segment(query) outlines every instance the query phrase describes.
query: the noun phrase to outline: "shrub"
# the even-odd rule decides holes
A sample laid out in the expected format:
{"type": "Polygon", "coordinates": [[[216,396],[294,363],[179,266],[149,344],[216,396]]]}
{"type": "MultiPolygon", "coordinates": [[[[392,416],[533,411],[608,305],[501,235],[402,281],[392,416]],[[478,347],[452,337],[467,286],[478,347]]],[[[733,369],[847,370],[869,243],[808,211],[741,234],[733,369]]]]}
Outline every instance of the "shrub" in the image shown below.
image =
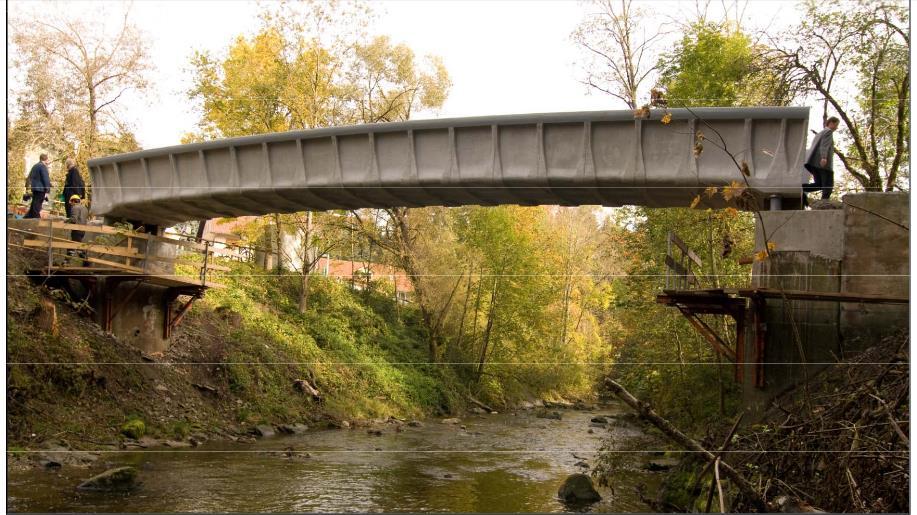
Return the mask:
{"type": "Polygon", "coordinates": [[[121,426],[121,434],[133,439],[140,439],[145,433],[146,427],[142,419],[136,418],[131,418],[121,426]]]}

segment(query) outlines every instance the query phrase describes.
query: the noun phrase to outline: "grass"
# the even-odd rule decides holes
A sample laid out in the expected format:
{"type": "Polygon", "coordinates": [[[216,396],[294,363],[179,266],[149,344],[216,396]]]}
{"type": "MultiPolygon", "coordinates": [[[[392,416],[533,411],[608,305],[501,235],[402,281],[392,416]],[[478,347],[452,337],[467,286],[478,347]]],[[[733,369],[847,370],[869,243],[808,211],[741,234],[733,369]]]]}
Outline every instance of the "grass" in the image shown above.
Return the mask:
{"type": "MultiPolygon", "coordinates": [[[[102,332],[91,319],[58,302],[60,336],[50,337],[31,323],[31,313],[39,304],[39,289],[15,274],[8,276],[7,355],[9,362],[59,363],[55,365],[15,365],[8,367],[8,444],[32,441],[62,433],[72,433],[100,441],[117,441],[123,425],[144,423],[143,434],[182,439],[194,433],[239,432],[253,424],[305,422],[314,425],[328,419],[416,418],[427,415],[453,413],[464,408],[470,387],[489,389],[492,397],[508,400],[530,392],[512,392],[491,376],[480,385],[451,367],[427,363],[426,334],[415,306],[395,304],[389,291],[352,291],[347,283],[321,277],[311,279],[310,309],[301,314],[298,308],[299,280],[294,276],[267,273],[249,264],[227,263],[232,271],[217,279],[228,287],[208,290],[174,332],[171,347],[163,360],[200,365],[145,366],[140,351],[102,332]],[[307,379],[321,392],[322,402],[316,402],[294,388],[294,380],[307,379]],[[207,384],[214,392],[204,393],[193,385],[207,384]],[[107,362],[137,364],[103,365],[107,362]]],[[[138,427],[129,432],[140,435],[138,427]]]]}

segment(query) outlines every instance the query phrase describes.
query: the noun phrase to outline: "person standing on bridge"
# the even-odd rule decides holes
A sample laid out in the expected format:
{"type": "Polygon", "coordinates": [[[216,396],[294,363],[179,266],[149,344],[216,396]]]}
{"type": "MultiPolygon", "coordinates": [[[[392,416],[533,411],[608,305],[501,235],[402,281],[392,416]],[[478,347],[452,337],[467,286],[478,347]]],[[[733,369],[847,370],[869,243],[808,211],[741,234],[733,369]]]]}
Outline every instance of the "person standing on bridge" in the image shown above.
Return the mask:
{"type": "Polygon", "coordinates": [[[814,178],[814,182],[803,184],[803,205],[808,206],[807,194],[812,191],[821,191],[823,200],[828,199],[833,191],[833,159],[834,149],[833,134],[839,125],[839,118],[831,117],[826,120],[824,129],[816,135],[806,155],[806,160],[804,166],[814,178]]]}
{"type": "Polygon", "coordinates": [[[50,161],[47,154],[41,153],[39,162],[34,165],[31,169],[28,178],[28,184],[32,193],[30,208],[25,218],[40,218],[42,206],[46,195],[50,192],[51,186],[48,165],[50,161]]]}
{"type": "MultiPolygon", "coordinates": [[[[89,218],[89,212],[87,207],[81,204],[80,196],[74,194],[69,198],[68,205],[71,214],[68,217],[67,221],[74,224],[87,225],[89,218]]],[[[77,230],[71,230],[71,240],[77,243],[81,243],[85,235],[85,231],[77,230]]],[[[86,255],[85,251],[80,251],[80,256],[85,259],[86,255]]],[[[73,256],[73,251],[68,249],[67,254],[73,256]]]]}
{"type": "MultiPolygon", "coordinates": [[[[71,199],[75,195],[81,199],[85,197],[85,184],[74,159],[68,158],[66,161],[67,171],[63,191],[63,199],[71,199]]],[[[65,210],[66,218],[71,218],[71,204],[68,200],[65,204],[65,210]]]]}

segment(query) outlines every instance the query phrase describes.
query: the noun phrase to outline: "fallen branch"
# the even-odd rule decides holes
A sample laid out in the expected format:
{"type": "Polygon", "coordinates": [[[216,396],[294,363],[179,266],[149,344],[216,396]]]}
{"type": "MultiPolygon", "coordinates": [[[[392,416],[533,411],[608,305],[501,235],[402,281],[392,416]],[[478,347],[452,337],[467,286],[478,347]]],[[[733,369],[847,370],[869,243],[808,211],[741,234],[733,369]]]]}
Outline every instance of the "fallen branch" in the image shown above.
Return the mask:
{"type": "Polygon", "coordinates": [[[905,434],[896,420],[894,415],[884,400],[876,395],[870,394],[870,396],[878,401],[882,410],[884,411],[898,436],[899,436],[906,446],[909,446],[909,439],[906,434],[905,434]]]}
{"type": "Polygon", "coordinates": [[[721,458],[716,458],[714,464],[714,468],[716,485],[718,492],[718,497],[720,508],[720,513],[725,513],[724,498],[720,478],[719,467],[722,462],[721,458]]]}
{"type": "MultiPolygon", "coordinates": [[[[612,392],[637,412],[640,416],[654,425],[670,438],[687,450],[697,453],[708,462],[714,462],[718,459],[716,455],[707,450],[695,440],[687,436],[676,428],[673,424],[661,417],[646,403],[638,400],[621,385],[610,379],[606,379],[605,384],[612,392]]],[[[749,502],[761,511],[766,511],[766,504],[759,494],[746,479],[727,463],[720,460],[721,472],[735,484],[749,502]]]]}
{"type": "Polygon", "coordinates": [[[468,398],[471,403],[484,410],[489,413],[492,413],[496,411],[497,410],[495,410],[489,406],[479,401],[470,395],[468,398]]]}

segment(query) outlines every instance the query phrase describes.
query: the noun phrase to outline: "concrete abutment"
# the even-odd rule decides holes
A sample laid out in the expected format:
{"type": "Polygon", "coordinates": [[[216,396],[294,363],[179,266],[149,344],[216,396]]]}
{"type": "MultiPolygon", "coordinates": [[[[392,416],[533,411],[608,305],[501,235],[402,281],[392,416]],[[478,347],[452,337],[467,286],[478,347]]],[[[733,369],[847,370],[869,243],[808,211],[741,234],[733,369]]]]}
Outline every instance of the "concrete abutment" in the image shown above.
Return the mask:
{"type": "MultiPolygon", "coordinates": [[[[769,258],[753,265],[753,287],[792,291],[837,293],[858,296],[909,298],[909,193],[857,193],[844,196],[842,208],[810,211],[773,211],[761,213],[764,227],[757,227],[756,252],[765,249],[764,232],[774,247],[769,258]]],[[[759,312],[759,324],[755,324],[755,299],[746,313],[745,356],[754,357],[757,337],[763,345],[763,385],[754,385],[754,362],[750,358],[746,364],[743,383],[744,404],[752,412],[763,411],[774,397],[830,365],[874,345],[883,337],[908,328],[908,303],[840,302],[836,300],[792,300],[784,298],[767,298],[759,312]]]]}

